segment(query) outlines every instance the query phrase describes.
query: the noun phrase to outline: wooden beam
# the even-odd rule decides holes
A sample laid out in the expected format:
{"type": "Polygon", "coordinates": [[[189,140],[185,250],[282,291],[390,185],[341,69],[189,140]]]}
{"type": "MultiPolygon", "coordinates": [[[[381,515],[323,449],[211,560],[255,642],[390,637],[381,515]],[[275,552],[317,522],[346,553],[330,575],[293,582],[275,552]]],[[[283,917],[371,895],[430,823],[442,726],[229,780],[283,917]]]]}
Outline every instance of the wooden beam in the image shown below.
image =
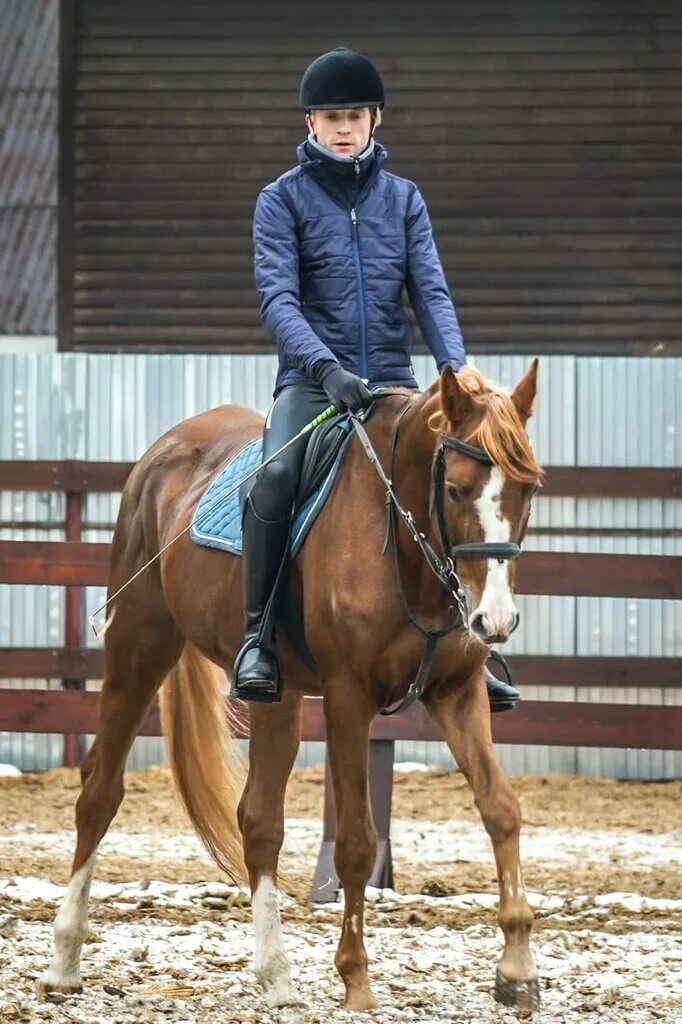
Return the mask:
{"type": "Polygon", "coordinates": [[[584,686],[600,687],[675,688],[682,686],[682,658],[585,656],[513,655],[507,659],[515,682],[523,688],[529,686],[573,687],[584,686]]]}
{"type": "MultiPolygon", "coordinates": [[[[590,596],[619,596],[672,599],[682,599],[682,556],[662,556],[529,551],[520,559],[518,571],[518,589],[520,593],[590,596]]],[[[108,578],[110,545],[89,543],[0,541],[0,583],[71,585],[106,585],[108,578]]]]}
{"type": "MultiPolygon", "coordinates": [[[[551,745],[682,750],[682,707],[657,705],[618,705],[587,702],[523,701],[513,713],[492,716],[493,738],[498,743],[551,745]]],[[[376,718],[371,738],[432,741],[440,740],[441,736],[422,705],[418,704],[407,713],[397,718],[376,718]]],[[[325,736],[321,701],[310,700],[305,703],[303,721],[304,739],[324,740],[325,736]]]]}
{"type": "Polygon", "coordinates": [[[100,648],[65,647],[63,648],[0,648],[0,680],[9,678],[26,679],[65,679],[98,680],[102,678],[104,663],[104,651],[100,648]]]}
{"type": "Polygon", "coordinates": [[[125,462],[113,463],[76,460],[47,461],[19,460],[0,460],[0,487],[5,490],[48,492],[99,493],[120,492],[134,464],[125,462]]]}
{"type": "Polygon", "coordinates": [[[539,496],[589,498],[682,498],[682,471],[675,467],[571,467],[549,466],[539,496]]]}
{"type": "MultiPolygon", "coordinates": [[[[583,702],[523,701],[514,712],[492,717],[494,740],[501,743],[682,750],[682,707],[667,705],[620,705],[583,702]]],[[[98,693],[73,691],[3,690],[0,705],[0,731],[20,732],[61,733],[66,729],[73,732],[92,733],[95,727],[98,693]]],[[[440,735],[422,705],[418,705],[398,718],[376,718],[371,738],[382,740],[440,740],[440,735]]],[[[304,702],[303,740],[325,741],[325,730],[321,699],[308,699],[304,702]]],[[[160,735],[159,713],[155,707],[141,727],[140,735],[160,735]]],[[[247,736],[247,728],[237,730],[239,737],[247,736]]]]}
{"type": "MultiPolygon", "coordinates": [[[[62,734],[67,730],[72,733],[89,734],[95,731],[97,706],[100,694],[92,691],[60,690],[36,690],[2,689],[0,701],[0,731],[49,733],[62,734]]],[[[139,735],[157,736],[161,734],[158,708],[156,704],[139,730],[139,735]]]]}
{"type": "MultiPolygon", "coordinates": [[[[682,497],[682,471],[674,467],[573,467],[549,466],[540,496],[588,498],[650,498],[673,499],[682,497]]],[[[21,460],[0,460],[0,488],[6,490],[35,491],[67,491],[88,493],[117,492],[121,490],[134,464],[130,462],[101,462],[78,460],[45,461],[21,460]]]]}
{"type": "Polygon", "coordinates": [[[64,542],[0,541],[0,582],[14,584],[97,586],[106,585],[108,579],[110,552],[110,544],[64,542]]]}
{"type": "MultiPolygon", "coordinates": [[[[682,686],[682,658],[573,656],[513,655],[507,659],[516,682],[523,688],[530,686],[570,687],[585,686],[599,687],[676,688],[682,686]]],[[[99,648],[14,648],[0,648],[0,679],[60,679],[64,678],[98,680],[102,678],[104,666],[103,650],[99,648]]]]}
{"type": "Polygon", "coordinates": [[[664,556],[526,551],[518,562],[517,589],[521,594],[533,594],[674,599],[682,599],[682,556],[664,556]]]}

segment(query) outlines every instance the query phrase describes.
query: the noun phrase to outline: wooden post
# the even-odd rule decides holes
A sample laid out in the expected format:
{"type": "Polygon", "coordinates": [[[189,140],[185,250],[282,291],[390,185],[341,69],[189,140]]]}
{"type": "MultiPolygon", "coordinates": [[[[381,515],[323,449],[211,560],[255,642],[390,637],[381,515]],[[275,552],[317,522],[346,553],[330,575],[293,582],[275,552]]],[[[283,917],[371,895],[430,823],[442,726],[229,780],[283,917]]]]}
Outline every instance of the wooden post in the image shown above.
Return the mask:
{"type": "MultiPolygon", "coordinates": [[[[65,597],[65,647],[76,649],[83,647],[82,625],[83,605],[83,589],[79,586],[67,586],[65,597]]],[[[66,496],[66,541],[81,542],[83,501],[81,493],[68,492],[66,496]]],[[[63,766],[68,767],[75,767],[80,764],[82,756],[82,736],[69,733],[63,736],[63,766]]],[[[81,690],[85,689],[85,681],[68,677],[61,682],[64,689],[81,690]]]]}
{"type": "MultiPolygon", "coordinates": [[[[390,835],[393,771],[395,741],[385,740],[370,740],[369,770],[370,774],[370,796],[373,816],[377,834],[377,852],[374,868],[368,884],[378,888],[393,888],[394,883],[390,835]]],[[[335,902],[339,889],[339,881],[334,864],[334,848],[336,833],[336,822],[333,789],[328,758],[325,769],[325,784],[323,838],[319,853],[311,890],[311,901],[317,903],[335,902]]]]}

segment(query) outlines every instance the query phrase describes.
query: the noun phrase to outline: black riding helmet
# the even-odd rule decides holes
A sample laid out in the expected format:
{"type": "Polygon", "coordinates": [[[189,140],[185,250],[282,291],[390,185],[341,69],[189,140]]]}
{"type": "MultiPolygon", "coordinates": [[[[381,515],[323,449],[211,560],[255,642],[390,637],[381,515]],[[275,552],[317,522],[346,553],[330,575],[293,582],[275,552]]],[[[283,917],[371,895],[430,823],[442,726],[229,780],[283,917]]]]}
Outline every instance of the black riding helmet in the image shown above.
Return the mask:
{"type": "Polygon", "coordinates": [[[383,108],[385,99],[383,83],[379,72],[375,65],[368,57],[342,47],[337,47],[314,60],[305,71],[300,86],[300,105],[307,111],[314,110],[360,108],[383,108]]]}

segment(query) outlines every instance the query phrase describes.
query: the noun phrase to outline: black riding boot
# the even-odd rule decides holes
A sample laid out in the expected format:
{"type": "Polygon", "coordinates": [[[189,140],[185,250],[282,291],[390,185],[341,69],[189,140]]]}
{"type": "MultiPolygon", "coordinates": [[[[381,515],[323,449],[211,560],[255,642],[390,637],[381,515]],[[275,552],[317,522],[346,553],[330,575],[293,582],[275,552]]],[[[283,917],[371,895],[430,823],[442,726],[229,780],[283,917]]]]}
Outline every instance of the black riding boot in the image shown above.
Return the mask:
{"type": "Polygon", "coordinates": [[[258,516],[249,495],[246,502],[243,524],[242,587],[244,607],[246,641],[236,659],[230,696],[242,700],[277,702],[281,700],[281,683],[279,666],[274,646],[275,610],[267,608],[286,554],[291,520],[265,521],[258,516]]]}
{"type": "Polygon", "coordinates": [[[520,698],[520,693],[511,683],[511,676],[505,659],[496,652],[491,652],[490,659],[498,663],[502,668],[507,678],[506,683],[499,679],[491,673],[486,666],[484,670],[490,704],[491,712],[496,713],[512,710],[520,698]]]}

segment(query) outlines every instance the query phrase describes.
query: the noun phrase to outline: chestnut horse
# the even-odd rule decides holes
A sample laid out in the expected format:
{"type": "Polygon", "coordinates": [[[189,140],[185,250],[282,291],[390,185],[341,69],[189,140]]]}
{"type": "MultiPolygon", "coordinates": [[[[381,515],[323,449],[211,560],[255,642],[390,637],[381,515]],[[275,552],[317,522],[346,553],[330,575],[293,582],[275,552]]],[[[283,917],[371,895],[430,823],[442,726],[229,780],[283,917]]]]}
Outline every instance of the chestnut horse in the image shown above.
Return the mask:
{"type": "MultiPolygon", "coordinates": [[[[241,797],[229,756],[229,734],[220,677],[211,663],[229,672],[243,639],[239,558],[197,546],[185,534],[115,599],[105,642],[105,668],[96,738],[82,765],[82,790],[76,807],[77,841],[71,881],[55,922],[55,954],[41,982],[42,992],[80,990],[80,949],[86,933],[87,903],[97,848],[122,801],[124,764],[134,737],[161,686],[162,717],[177,786],[195,828],[216,862],[236,879],[245,861],[252,894],[256,974],[272,1007],[301,1002],[292,984],[281,936],[277,884],[278,858],[283,839],[285,787],[299,746],[303,695],[322,695],[337,816],[335,863],[345,896],[342,931],[335,962],[346,988],[345,1007],[356,1011],[375,1007],[363,938],[364,893],[375,859],[376,840],[368,794],[368,746],[371,723],[379,711],[404,697],[420,665],[425,640],[405,615],[405,605],[426,628],[438,628],[446,615],[448,595],[402,520],[395,520],[395,559],[381,553],[386,535],[386,487],[357,437],[351,439],[331,496],[292,566],[288,593],[300,604],[306,641],[318,668],[313,675],[282,636],[279,643],[285,694],[281,704],[251,704],[249,775],[241,797]],[[395,565],[399,565],[405,604],[396,585],[395,565]]],[[[469,367],[455,374],[448,368],[425,394],[395,390],[375,402],[365,429],[402,505],[411,512],[418,529],[442,558],[443,529],[456,545],[476,545],[457,569],[465,599],[464,618],[437,646],[423,700],[469,782],[494,850],[499,884],[499,921],[505,941],[495,988],[497,1000],[529,1010],[538,1002],[538,982],[528,943],[534,917],[524,895],[519,856],[520,806],[493,750],[488,699],[482,671],[490,642],[506,640],[519,620],[513,597],[515,562],[470,555],[486,543],[495,552],[522,543],[533,493],[541,473],[524,429],[536,396],[537,360],[510,395],[469,367]],[[434,466],[440,457],[441,483],[434,503],[434,466]]],[[[264,425],[257,413],[226,405],[194,417],[170,430],[138,461],[125,487],[113,541],[109,593],[113,594],[188,523],[201,494],[220,466],[264,425]]]]}

